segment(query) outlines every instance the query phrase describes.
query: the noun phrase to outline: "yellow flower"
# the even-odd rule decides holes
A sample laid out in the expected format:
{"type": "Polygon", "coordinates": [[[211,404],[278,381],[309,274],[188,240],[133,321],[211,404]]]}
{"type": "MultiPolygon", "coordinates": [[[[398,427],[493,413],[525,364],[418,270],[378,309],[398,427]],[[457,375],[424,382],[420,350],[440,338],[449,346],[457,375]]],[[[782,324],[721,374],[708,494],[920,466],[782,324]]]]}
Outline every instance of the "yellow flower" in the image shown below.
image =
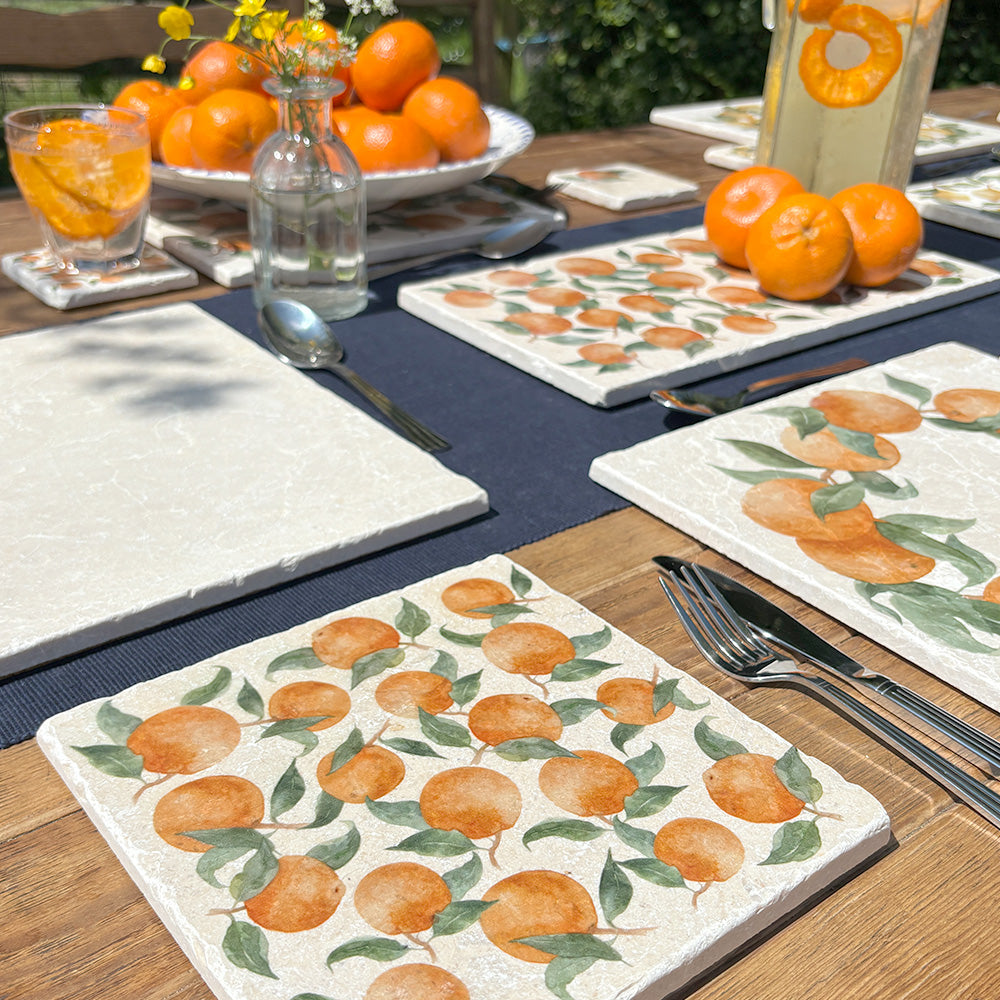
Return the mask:
{"type": "Polygon", "coordinates": [[[161,56],[153,54],[146,57],[143,61],[141,68],[145,71],[156,73],[165,73],[166,65],[165,61],[161,56]]]}
{"type": "Polygon", "coordinates": [[[233,10],[234,17],[255,17],[263,13],[267,0],[242,0],[233,10]]]}
{"type": "Polygon", "coordinates": [[[265,42],[271,42],[284,25],[288,15],[288,11],[274,11],[260,14],[250,31],[253,37],[265,42]]]}
{"type": "Polygon", "coordinates": [[[186,9],[175,5],[164,8],[158,15],[157,22],[161,29],[174,40],[183,40],[189,38],[194,21],[193,15],[186,9]]]}

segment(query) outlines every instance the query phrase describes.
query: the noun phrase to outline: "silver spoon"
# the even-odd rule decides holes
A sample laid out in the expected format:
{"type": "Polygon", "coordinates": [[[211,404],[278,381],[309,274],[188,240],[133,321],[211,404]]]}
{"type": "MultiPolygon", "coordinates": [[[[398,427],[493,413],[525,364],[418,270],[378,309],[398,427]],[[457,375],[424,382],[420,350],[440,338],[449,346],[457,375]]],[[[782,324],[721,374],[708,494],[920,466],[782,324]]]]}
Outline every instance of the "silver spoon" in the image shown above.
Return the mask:
{"type": "Polygon", "coordinates": [[[301,369],[326,369],[343,379],[393,422],[415,444],[427,451],[443,450],[450,447],[449,443],[389,399],[382,393],[341,362],[344,355],[343,348],[327,323],[309,307],[296,301],[279,299],[266,303],[259,314],[261,328],[271,348],[282,362],[301,369]]]}
{"type": "Polygon", "coordinates": [[[720,396],[695,390],[665,389],[653,390],[649,397],[667,408],[703,417],[712,416],[730,412],[741,407],[748,396],[761,390],[789,383],[804,383],[866,367],[868,362],[859,358],[850,358],[840,362],[818,368],[783,375],[757,381],[731,396],[720,396]]]}
{"type": "Polygon", "coordinates": [[[535,246],[560,226],[551,218],[519,218],[486,234],[478,244],[428,254],[368,268],[368,280],[376,280],[409,269],[418,267],[454,256],[467,253],[475,254],[484,258],[496,260],[515,256],[535,246]]]}

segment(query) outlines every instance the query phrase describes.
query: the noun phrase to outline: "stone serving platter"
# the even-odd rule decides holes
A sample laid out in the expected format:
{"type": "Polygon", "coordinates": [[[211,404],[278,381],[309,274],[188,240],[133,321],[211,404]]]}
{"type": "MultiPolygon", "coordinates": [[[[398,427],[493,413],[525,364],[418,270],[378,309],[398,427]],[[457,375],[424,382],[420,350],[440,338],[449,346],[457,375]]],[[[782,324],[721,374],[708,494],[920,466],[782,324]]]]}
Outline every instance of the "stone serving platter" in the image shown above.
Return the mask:
{"type": "MultiPolygon", "coordinates": [[[[734,143],[741,149],[727,161],[722,158],[721,147],[710,147],[714,158],[708,162],[737,169],[753,162],[760,122],[762,101],[759,97],[727,101],[714,101],[655,108],[650,112],[649,122],[734,143]]],[[[914,154],[914,163],[926,164],[988,152],[1000,142],[1000,126],[947,117],[927,112],[923,116],[914,154]]]]}
{"type": "Polygon", "coordinates": [[[607,407],[640,398],[653,389],[676,386],[981,296],[1000,287],[999,272],[930,251],[922,252],[909,271],[889,285],[871,291],[842,286],[820,301],[792,303],[762,294],[749,272],[720,265],[700,226],[627,241],[539,256],[514,264],[493,264],[471,272],[401,285],[398,305],[420,318],[590,404],[607,407]]]}
{"type": "Polygon", "coordinates": [[[1000,501],[996,477],[1000,456],[1000,360],[964,345],[945,343],[792,392],[594,459],[590,478],[740,563],[995,710],[1000,710],[1000,501]]]}
{"type": "Polygon", "coordinates": [[[486,493],[380,423],[193,305],[183,303],[0,339],[4,391],[0,409],[0,549],[5,554],[0,606],[4,607],[0,675],[30,667],[247,593],[461,522],[488,510],[486,493]]]}
{"type": "Polygon", "coordinates": [[[504,557],[493,556],[255,642],[53,717],[39,729],[38,743],[219,1000],[318,998],[471,1000],[513,995],[529,1000],[660,1000],[886,848],[891,836],[887,814],[871,795],[752,720],[691,678],[504,557]]]}

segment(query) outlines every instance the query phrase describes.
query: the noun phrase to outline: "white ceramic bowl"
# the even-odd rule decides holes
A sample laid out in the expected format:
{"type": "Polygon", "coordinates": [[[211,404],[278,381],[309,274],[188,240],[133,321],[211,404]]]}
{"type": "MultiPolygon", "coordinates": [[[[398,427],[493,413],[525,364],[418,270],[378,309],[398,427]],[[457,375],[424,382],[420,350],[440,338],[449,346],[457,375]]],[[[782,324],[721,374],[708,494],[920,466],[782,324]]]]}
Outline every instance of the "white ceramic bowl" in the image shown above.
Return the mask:
{"type": "MultiPolygon", "coordinates": [[[[366,174],[368,211],[376,211],[402,200],[436,194],[459,188],[490,175],[510,159],[528,147],[534,137],[534,130],[529,122],[507,110],[487,105],[485,109],[491,125],[490,144],[484,154],[474,159],[415,170],[366,174]]],[[[152,168],[154,182],[165,188],[245,205],[249,196],[249,175],[245,173],[169,167],[155,162],[152,168]]]]}

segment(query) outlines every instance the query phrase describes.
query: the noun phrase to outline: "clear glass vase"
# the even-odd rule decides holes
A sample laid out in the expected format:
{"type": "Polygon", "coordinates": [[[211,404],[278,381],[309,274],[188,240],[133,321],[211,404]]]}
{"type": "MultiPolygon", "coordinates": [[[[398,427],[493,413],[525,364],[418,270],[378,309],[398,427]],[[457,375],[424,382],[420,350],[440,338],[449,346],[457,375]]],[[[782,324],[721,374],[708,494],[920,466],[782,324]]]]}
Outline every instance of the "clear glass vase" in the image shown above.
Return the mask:
{"type": "Polygon", "coordinates": [[[360,313],[367,305],[366,233],[366,202],[363,176],[350,150],[333,131],[330,101],[344,86],[335,80],[309,78],[290,87],[274,79],[264,85],[279,103],[279,130],[263,143],[252,164],[249,221],[254,264],[254,304],[258,310],[274,299],[292,299],[309,306],[327,321],[341,319],[360,313]]]}

